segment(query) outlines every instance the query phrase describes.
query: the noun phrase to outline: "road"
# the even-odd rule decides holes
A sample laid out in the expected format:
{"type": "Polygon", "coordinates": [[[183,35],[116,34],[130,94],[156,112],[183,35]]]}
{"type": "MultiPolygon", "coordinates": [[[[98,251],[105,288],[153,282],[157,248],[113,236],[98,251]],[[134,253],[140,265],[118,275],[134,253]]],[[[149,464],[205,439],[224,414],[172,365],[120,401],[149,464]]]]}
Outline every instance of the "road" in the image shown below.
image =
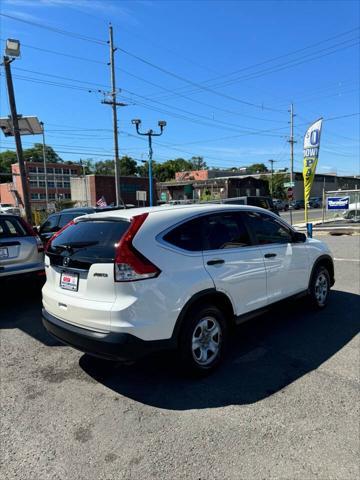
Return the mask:
{"type": "Polygon", "coordinates": [[[161,356],[130,366],[99,362],[68,347],[62,346],[47,335],[40,321],[40,295],[35,287],[2,285],[0,314],[1,434],[1,478],[8,480],[132,480],[147,479],[256,480],[260,479],[303,480],[350,480],[359,478],[359,331],[360,306],[359,301],[359,236],[347,237],[322,236],[330,245],[336,258],[336,281],[327,310],[315,313],[304,305],[304,300],[288,303],[242,326],[237,332],[225,364],[213,375],[197,381],[175,375],[170,358],[161,356]]]}
{"type": "MultiPolygon", "coordinates": [[[[308,212],[308,217],[310,222],[312,221],[321,220],[322,218],[322,209],[309,209],[308,212]]],[[[294,210],[293,212],[292,210],[293,220],[293,224],[303,223],[305,222],[304,217],[304,210],[294,210]]],[[[289,224],[290,222],[290,212],[288,211],[286,212],[280,212],[280,216],[285,219],[289,224]]]]}

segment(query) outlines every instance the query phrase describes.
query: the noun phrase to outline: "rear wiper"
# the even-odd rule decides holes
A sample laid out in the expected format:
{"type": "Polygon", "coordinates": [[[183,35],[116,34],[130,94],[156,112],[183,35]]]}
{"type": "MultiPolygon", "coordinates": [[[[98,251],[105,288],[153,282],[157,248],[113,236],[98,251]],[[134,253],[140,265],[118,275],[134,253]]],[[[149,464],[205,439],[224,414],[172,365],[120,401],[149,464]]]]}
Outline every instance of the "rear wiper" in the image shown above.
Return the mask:
{"type": "Polygon", "coordinates": [[[76,242],[69,242],[65,244],[54,245],[55,248],[58,249],[62,250],[66,250],[70,251],[76,248],[82,248],[95,245],[99,243],[98,241],[80,241],[76,242]]]}

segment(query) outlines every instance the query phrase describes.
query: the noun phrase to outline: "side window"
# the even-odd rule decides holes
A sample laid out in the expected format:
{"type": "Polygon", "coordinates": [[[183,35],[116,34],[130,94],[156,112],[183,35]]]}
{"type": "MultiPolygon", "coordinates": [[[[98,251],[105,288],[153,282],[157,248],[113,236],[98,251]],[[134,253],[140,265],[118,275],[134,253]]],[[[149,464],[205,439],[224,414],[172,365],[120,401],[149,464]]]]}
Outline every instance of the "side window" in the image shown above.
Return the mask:
{"type": "Polygon", "coordinates": [[[62,214],[60,217],[59,223],[58,224],[59,228],[63,228],[65,225],[78,216],[82,215],[80,214],[62,214]]]}
{"type": "Polygon", "coordinates": [[[258,244],[262,245],[278,243],[283,244],[292,242],[292,238],[291,231],[275,219],[267,215],[262,214],[255,212],[248,212],[246,215],[246,220],[250,230],[251,230],[257,240],[258,244]]]}
{"type": "Polygon", "coordinates": [[[47,233],[56,231],[58,223],[59,217],[58,215],[52,215],[54,216],[50,216],[41,227],[40,229],[40,233],[47,233]]]}
{"type": "Polygon", "coordinates": [[[176,227],[165,235],[163,238],[165,241],[175,246],[188,251],[202,251],[202,219],[194,219],[196,220],[191,220],[176,227]]]}
{"type": "Polygon", "coordinates": [[[242,220],[242,217],[240,213],[222,213],[218,214],[210,215],[204,218],[204,250],[214,250],[221,249],[238,248],[251,245],[251,241],[247,230],[242,220]]]}

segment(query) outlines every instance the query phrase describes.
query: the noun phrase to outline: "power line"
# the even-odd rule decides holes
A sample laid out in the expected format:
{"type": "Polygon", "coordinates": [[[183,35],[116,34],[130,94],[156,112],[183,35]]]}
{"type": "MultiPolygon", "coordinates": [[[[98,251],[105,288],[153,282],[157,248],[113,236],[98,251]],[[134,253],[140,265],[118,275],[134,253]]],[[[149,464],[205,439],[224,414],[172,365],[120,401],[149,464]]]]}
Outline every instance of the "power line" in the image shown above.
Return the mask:
{"type": "Polygon", "coordinates": [[[17,21],[35,26],[39,28],[45,29],[56,33],[74,38],[82,40],[101,45],[107,45],[107,42],[103,40],[97,39],[93,37],[85,36],[77,33],[71,32],[37,22],[29,20],[26,20],[22,18],[4,13],[0,13],[0,17],[1,16],[17,21]]]}
{"type": "Polygon", "coordinates": [[[318,42],[314,43],[302,48],[294,50],[285,54],[279,56],[273,57],[267,60],[244,67],[233,72],[228,74],[225,74],[212,78],[203,83],[208,83],[225,77],[234,75],[239,73],[243,71],[249,70],[258,66],[264,65],[273,61],[293,55],[317,46],[335,39],[346,35],[355,31],[359,30],[360,26],[355,28],[351,29],[333,36],[329,37],[318,42]]]}

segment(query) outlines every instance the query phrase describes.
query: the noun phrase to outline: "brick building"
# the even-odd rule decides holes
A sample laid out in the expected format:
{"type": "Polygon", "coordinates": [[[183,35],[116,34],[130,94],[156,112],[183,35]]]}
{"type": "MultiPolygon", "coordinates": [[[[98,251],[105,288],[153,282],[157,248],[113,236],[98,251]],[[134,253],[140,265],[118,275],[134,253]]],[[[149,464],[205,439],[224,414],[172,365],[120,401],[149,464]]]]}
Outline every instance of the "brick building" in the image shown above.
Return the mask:
{"type": "MultiPolygon", "coordinates": [[[[115,180],[114,176],[97,175],[94,174],[83,177],[75,178],[71,178],[71,198],[79,205],[95,206],[97,201],[102,197],[104,197],[108,205],[116,203],[115,180]]],[[[149,180],[145,177],[120,177],[120,192],[123,202],[127,204],[143,205],[142,201],[138,202],[136,191],[146,192],[146,198],[145,205],[149,205],[149,180]]],[[[156,182],[154,179],[153,186],[154,198],[156,190],[156,182]]]]}
{"type": "MultiPolygon", "coordinates": [[[[70,178],[79,176],[81,172],[81,166],[77,164],[65,163],[47,163],[46,168],[48,192],[48,199],[50,204],[55,202],[55,200],[71,200],[70,178]]],[[[46,207],[45,175],[43,162],[25,162],[25,167],[31,207],[33,209],[46,207]]],[[[0,184],[0,202],[19,206],[23,208],[23,192],[20,177],[20,172],[18,162],[12,165],[12,174],[13,178],[12,182],[0,184]]]]}

